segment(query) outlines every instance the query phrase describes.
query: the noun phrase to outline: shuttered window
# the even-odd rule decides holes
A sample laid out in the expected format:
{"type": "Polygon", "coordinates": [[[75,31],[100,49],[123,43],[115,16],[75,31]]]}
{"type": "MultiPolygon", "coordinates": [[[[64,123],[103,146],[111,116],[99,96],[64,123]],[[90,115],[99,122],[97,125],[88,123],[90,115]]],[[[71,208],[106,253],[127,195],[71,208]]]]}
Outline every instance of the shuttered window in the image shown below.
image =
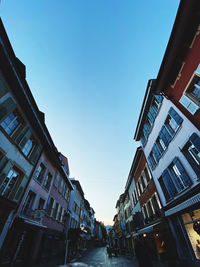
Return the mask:
{"type": "Polygon", "coordinates": [[[195,133],[193,133],[184,147],[183,147],[182,151],[184,155],[197,175],[199,178],[200,176],[200,137],[195,133]]]}
{"type": "Polygon", "coordinates": [[[149,160],[150,165],[151,169],[155,169],[155,168],[158,163],[164,152],[167,148],[175,135],[177,132],[183,121],[183,120],[177,112],[171,107],[168,113],[168,115],[166,119],[164,124],[161,129],[154,145],[153,146],[148,158],[149,160]]]}
{"type": "Polygon", "coordinates": [[[176,156],[169,166],[163,173],[159,180],[160,185],[167,201],[174,197],[175,196],[180,192],[192,185],[192,182],[186,171],[181,162],[176,156]]]}

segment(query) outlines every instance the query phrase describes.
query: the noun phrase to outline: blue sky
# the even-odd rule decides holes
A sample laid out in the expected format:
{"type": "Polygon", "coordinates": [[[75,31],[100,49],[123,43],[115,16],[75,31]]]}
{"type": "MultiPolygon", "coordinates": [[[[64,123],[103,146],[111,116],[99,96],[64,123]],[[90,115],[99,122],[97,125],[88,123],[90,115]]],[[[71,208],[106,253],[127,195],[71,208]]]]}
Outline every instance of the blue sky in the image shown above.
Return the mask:
{"type": "Polygon", "coordinates": [[[46,124],[58,150],[68,157],[71,175],[80,181],[86,197],[96,212],[96,218],[107,224],[111,224],[115,213],[115,205],[119,195],[123,192],[137,145],[133,138],[148,79],[156,78],[166,47],[174,21],[179,2],[178,0],[169,0],[165,1],[155,0],[63,0],[56,1],[50,0],[36,0],[32,1],[22,0],[2,0],[0,10],[2,19],[11,43],[16,54],[27,67],[27,80],[34,97],[41,111],[45,112],[46,124]]]}

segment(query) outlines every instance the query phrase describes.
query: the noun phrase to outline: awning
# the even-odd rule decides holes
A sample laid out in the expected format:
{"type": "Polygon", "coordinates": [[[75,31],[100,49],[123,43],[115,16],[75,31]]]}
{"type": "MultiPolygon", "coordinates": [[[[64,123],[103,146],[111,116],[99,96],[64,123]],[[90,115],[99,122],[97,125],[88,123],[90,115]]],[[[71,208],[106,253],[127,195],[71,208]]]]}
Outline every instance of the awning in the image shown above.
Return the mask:
{"type": "Polygon", "coordinates": [[[161,223],[159,222],[158,222],[154,224],[146,227],[139,230],[138,230],[137,234],[140,235],[138,234],[148,233],[154,230],[154,227],[159,224],[161,223]]]}
{"type": "Polygon", "coordinates": [[[176,213],[189,207],[195,204],[200,202],[200,193],[198,193],[198,194],[185,201],[174,207],[170,209],[165,212],[165,216],[169,216],[176,213]]]}

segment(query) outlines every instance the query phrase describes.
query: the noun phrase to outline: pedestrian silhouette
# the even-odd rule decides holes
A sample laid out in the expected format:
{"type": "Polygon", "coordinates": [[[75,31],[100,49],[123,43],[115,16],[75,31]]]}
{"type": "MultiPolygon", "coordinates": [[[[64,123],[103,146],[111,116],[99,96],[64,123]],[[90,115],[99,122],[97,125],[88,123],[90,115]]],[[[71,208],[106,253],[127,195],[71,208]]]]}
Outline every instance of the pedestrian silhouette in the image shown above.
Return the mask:
{"type": "Polygon", "coordinates": [[[153,267],[152,262],[152,253],[151,249],[148,245],[147,241],[142,237],[140,237],[136,239],[135,252],[137,258],[139,263],[139,267],[153,267]]]}

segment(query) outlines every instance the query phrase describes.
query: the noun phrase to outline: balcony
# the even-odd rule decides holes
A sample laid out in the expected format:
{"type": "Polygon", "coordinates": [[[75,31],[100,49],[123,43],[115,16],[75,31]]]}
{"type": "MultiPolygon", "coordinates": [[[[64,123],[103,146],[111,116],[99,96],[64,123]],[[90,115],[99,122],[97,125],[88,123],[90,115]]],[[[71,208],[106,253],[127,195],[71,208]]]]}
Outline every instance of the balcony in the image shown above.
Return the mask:
{"type": "Polygon", "coordinates": [[[46,213],[46,210],[42,209],[38,210],[40,209],[35,209],[35,210],[28,208],[29,209],[25,209],[21,211],[21,215],[22,217],[35,222],[40,223],[41,219],[43,218],[46,213]]]}

